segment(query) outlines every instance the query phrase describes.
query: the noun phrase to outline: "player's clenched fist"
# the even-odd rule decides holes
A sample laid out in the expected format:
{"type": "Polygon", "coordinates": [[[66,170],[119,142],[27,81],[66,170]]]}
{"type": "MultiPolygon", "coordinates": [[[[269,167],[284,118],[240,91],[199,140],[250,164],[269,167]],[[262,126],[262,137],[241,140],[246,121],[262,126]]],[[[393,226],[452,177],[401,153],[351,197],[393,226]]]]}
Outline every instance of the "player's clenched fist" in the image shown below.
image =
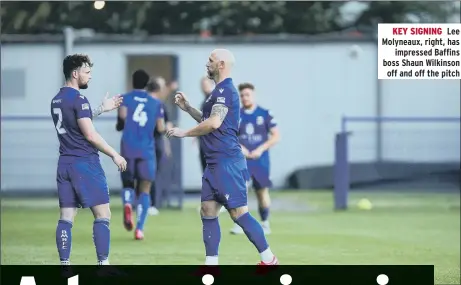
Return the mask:
{"type": "Polygon", "coordinates": [[[122,172],[126,170],[127,166],[127,162],[126,161],[122,156],[118,155],[117,155],[113,157],[113,162],[117,165],[118,169],[118,170],[122,172]]]}
{"type": "Polygon", "coordinates": [[[175,95],[175,104],[179,106],[182,110],[187,111],[187,110],[189,107],[190,106],[188,101],[184,93],[178,91],[175,95]]]}

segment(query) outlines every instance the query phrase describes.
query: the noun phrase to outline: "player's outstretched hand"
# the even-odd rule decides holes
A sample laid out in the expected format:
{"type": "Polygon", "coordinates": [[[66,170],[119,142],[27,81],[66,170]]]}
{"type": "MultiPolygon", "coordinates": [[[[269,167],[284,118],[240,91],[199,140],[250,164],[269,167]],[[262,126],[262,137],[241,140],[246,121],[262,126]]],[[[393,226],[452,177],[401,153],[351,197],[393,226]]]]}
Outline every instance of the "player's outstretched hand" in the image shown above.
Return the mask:
{"type": "Polygon", "coordinates": [[[190,106],[188,101],[184,93],[179,91],[177,91],[175,95],[174,101],[176,105],[178,105],[182,110],[187,111],[187,110],[189,107],[190,106]]]}
{"type": "Polygon", "coordinates": [[[185,137],[185,131],[182,130],[178,128],[173,128],[169,130],[165,134],[167,138],[176,137],[181,138],[185,137]]]}
{"type": "Polygon", "coordinates": [[[113,157],[113,162],[117,165],[118,169],[118,170],[122,172],[126,170],[127,166],[127,162],[126,161],[122,156],[118,155],[117,155],[113,157]]]}
{"type": "Polygon", "coordinates": [[[112,97],[109,97],[109,93],[107,92],[102,102],[103,111],[106,112],[108,112],[118,108],[121,104],[123,102],[123,98],[121,95],[117,95],[112,97]]]}

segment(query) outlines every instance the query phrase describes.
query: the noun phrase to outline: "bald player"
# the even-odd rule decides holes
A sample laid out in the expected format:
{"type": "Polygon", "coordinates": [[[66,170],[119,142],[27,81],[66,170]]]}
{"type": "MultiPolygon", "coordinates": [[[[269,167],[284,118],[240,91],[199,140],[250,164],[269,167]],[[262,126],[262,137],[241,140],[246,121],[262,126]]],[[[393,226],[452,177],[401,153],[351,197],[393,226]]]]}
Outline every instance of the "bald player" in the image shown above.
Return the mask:
{"type": "MultiPolygon", "coordinates": [[[[243,83],[238,86],[242,105],[241,112],[241,119],[239,129],[239,140],[244,154],[247,160],[247,165],[252,181],[252,185],[256,193],[261,221],[265,234],[271,234],[269,222],[269,212],[270,202],[269,189],[272,185],[270,178],[270,163],[268,150],[278,142],[280,137],[277,125],[270,111],[261,107],[256,104],[254,93],[255,88],[253,84],[249,83],[243,83]]],[[[244,233],[241,227],[235,224],[231,231],[232,234],[242,234],[244,233]]]]}
{"type": "Polygon", "coordinates": [[[211,54],[206,65],[209,78],[214,80],[216,86],[206,101],[202,112],[191,106],[184,93],[178,92],[175,96],[175,103],[199,123],[196,127],[186,131],[176,128],[167,131],[167,137],[200,137],[200,141],[203,148],[207,165],[202,179],[201,204],[201,213],[203,228],[203,240],[205,245],[206,255],[205,265],[218,265],[218,252],[221,236],[220,225],[218,219],[219,212],[223,205],[228,211],[231,217],[243,230],[248,238],[254,245],[260,254],[261,262],[257,265],[277,265],[278,261],[268,245],[262,226],[258,222],[248,211],[247,200],[247,182],[250,178],[247,168],[246,161],[238,140],[238,131],[240,116],[239,94],[234,85],[231,75],[231,71],[235,61],[233,54],[229,51],[224,49],[216,49],[211,54]]]}

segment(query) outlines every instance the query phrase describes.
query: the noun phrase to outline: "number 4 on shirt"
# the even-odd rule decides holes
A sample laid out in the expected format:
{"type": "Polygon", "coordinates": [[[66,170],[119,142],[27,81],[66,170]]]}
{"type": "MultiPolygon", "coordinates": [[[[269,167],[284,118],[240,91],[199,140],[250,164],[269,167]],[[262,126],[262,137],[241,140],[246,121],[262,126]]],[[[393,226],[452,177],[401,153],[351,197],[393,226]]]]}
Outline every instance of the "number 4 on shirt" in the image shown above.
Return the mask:
{"type": "Polygon", "coordinates": [[[144,127],[146,124],[148,120],[147,114],[144,110],[143,112],[145,104],[143,103],[139,103],[136,108],[133,114],[133,118],[132,116],[133,121],[138,123],[140,125],[138,126],[144,127]]]}

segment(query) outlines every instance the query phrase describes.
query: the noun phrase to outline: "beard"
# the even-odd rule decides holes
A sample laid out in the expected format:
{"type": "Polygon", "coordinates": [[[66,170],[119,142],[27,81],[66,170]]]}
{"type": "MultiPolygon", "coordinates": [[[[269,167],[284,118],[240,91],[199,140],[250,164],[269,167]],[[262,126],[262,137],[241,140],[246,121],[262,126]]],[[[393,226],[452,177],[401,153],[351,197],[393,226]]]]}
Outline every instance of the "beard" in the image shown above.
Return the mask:
{"type": "Polygon", "coordinates": [[[87,89],[88,87],[88,83],[84,83],[86,84],[79,84],[79,89],[87,89]]]}
{"type": "Polygon", "coordinates": [[[214,80],[216,74],[217,73],[211,70],[207,70],[207,75],[208,79],[214,80]]]}

